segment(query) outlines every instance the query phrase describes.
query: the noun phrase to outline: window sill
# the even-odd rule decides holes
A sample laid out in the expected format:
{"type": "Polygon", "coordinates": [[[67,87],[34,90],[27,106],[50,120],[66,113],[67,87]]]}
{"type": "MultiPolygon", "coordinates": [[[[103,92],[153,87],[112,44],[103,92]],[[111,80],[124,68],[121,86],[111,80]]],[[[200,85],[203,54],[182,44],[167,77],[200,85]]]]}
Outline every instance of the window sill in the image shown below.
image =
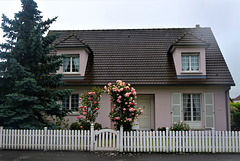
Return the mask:
{"type": "Polygon", "coordinates": [[[70,75],[79,75],[81,73],[79,72],[64,72],[61,74],[70,75]]]}
{"type": "Polygon", "coordinates": [[[79,116],[80,115],[79,112],[75,111],[67,113],[67,116],[79,116]]]}
{"type": "Polygon", "coordinates": [[[185,72],[181,72],[181,74],[202,74],[202,72],[198,71],[183,71],[185,72]]]}

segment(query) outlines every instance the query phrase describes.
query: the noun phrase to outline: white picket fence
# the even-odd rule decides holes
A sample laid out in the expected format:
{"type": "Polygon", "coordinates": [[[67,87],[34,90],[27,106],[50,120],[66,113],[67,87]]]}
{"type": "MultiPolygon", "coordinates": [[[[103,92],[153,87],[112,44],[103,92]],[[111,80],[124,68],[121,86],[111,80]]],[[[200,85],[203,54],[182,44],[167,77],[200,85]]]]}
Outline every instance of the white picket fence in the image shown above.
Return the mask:
{"type": "Polygon", "coordinates": [[[94,131],[92,125],[91,130],[49,130],[45,127],[44,130],[30,130],[8,129],[4,129],[0,126],[0,149],[9,149],[32,150],[64,150],[87,151],[107,151],[134,152],[209,152],[216,153],[221,152],[236,153],[240,153],[240,132],[228,131],[216,131],[213,129],[209,131],[169,131],[168,129],[165,131],[137,131],[123,132],[123,130],[117,131],[110,129],[105,129],[97,131],[94,131]]]}
{"type": "Polygon", "coordinates": [[[214,153],[221,152],[229,152],[227,153],[236,152],[240,152],[240,132],[222,131],[214,131],[214,129],[211,131],[165,131],[162,132],[158,131],[138,131],[124,132],[123,139],[123,151],[126,152],[210,152],[214,153]]]}

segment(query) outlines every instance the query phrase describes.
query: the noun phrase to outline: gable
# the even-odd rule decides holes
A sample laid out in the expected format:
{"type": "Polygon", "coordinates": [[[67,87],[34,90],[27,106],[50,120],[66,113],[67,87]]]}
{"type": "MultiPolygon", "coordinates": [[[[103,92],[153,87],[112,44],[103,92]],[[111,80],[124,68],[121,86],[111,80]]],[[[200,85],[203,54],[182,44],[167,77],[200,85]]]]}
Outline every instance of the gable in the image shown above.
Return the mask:
{"type": "Polygon", "coordinates": [[[187,84],[194,85],[234,85],[233,80],[210,28],[174,28],[172,29],[145,29],[101,30],[58,30],[50,31],[50,33],[62,33],[56,41],[56,43],[70,36],[69,35],[74,34],[80,40],[84,40],[91,49],[93,54],[89,56],[85,75],[83,81],[76,81],[71,84],[78,85],[104,85],[109,82],[114,82],[117,80],[122,80],[130,83],[134,85],[183,85],[187,84]],[[191,37],[202,38],[193,43],[200,43],[211,44],[206,50],[206,79],[202,80],[181,80],[177,79],[176,72],[172,55],[168,53],[169,49],[174,41],[185,33],[187,32],[192,33],[176,43],[181,44],[191,41],[191,37]]]}

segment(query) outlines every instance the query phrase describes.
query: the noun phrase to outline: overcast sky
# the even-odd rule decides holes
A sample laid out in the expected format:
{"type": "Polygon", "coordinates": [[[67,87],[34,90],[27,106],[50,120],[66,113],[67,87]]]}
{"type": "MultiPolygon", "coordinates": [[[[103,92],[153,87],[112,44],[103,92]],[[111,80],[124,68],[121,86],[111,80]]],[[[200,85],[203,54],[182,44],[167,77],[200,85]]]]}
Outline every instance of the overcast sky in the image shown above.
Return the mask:
{"type": "MultiPolygon", "coordinates": [[[[173,28],[194,27],[198,24],[203,27],[211,27],[220,48],[226,61],[235,82],[236,86],[230,90],[230,96],[234,98],[240,95],[240,69],[239,65],[240,61],[240,0],[35,0],[38,4],[38,8],[42,13],[44,19],[51,18],[58,16],[57,21],[52,25],[50,29],[55,30],[65,29],[69,30],[76,29],[112,29],[155,28],[173,28]]],[[[21,5],[20,0],[0,0],[0,14],[5,13],[9,18],[13,18],[15,13],[21,10],[21,5]]],[[[2,34],[4,33],[0,29],[0,42],[3,42],[2,34]]]]}

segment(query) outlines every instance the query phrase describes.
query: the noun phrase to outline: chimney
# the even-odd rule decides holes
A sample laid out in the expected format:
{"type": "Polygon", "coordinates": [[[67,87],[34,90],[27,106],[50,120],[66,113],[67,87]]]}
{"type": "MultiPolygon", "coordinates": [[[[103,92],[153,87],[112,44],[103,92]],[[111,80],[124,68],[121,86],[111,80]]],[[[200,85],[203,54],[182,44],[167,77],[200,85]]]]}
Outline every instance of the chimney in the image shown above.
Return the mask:
{"type": "Polygon", "coordinates": [[[200,26],[199,24],[196,24],[196,27],[197,29],[201,27],[200,26]]]}

